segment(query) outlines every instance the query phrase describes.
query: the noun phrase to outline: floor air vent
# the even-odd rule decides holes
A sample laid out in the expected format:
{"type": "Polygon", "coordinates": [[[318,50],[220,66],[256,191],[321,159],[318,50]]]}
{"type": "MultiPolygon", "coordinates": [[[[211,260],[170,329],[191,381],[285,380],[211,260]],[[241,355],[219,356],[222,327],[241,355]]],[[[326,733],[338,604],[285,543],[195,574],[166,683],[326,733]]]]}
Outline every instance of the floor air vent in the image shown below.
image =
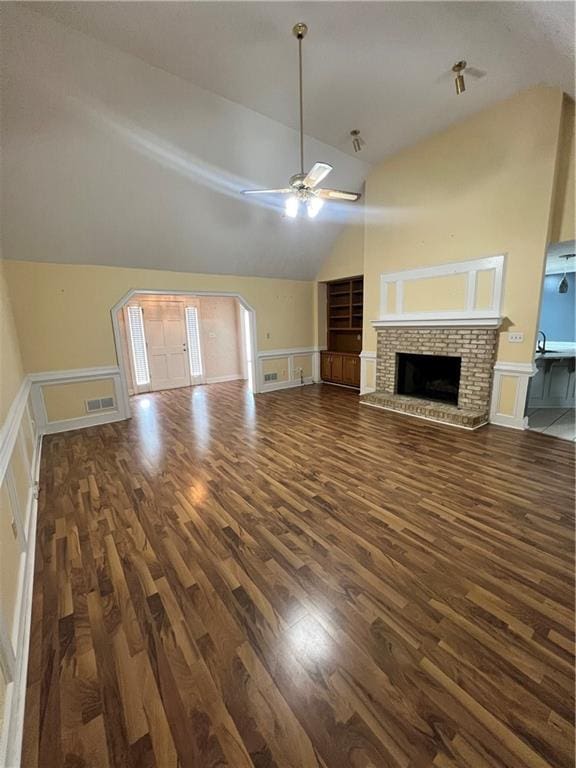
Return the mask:
{"type": "Polygon", "coordinates": [[[277,380],[278,376],[278,374],[274,372],[275,373],[268,373],[264,374],[264,380],[265,382],[269,381],[273,381],[277,380]]]}
{"type": "Polygon", "coordinates": [[[112,397],[105,397],[103,398],[99,398],[87,400],[85,401],[86,409],[86,413],[91,413],[102,410],[106,410],[111,409],[115,407],[114,398],[112,397]]]}

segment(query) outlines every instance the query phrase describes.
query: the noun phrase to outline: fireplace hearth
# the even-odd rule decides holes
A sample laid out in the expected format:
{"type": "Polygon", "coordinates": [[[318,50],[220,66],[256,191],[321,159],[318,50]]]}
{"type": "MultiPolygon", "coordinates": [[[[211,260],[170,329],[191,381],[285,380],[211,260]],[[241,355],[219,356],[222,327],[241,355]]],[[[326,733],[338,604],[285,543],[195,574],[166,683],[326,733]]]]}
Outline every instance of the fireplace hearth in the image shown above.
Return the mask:
{"type": "Polygon", "coordinates": [[[363,395],[361,403],[471,429],[480,426],[488,421],[497,332],[497,328],[471,327],[413,327],[395,326],[377,329],[376,391],[363,395]]]}
{"type": "Polygon", "coordinates": [[[428,400],[458,404],[458,396],[460,379],[461,357],[441,355],[397,353],[397,393],[428,400]]]}

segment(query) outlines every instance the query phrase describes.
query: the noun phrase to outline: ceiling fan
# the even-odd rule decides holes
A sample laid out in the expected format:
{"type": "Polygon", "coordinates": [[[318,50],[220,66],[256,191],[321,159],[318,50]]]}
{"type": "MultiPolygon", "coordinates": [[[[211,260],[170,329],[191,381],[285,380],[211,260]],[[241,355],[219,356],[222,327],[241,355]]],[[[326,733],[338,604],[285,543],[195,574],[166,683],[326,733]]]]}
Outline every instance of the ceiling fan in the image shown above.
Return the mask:
{"type": "Polygon", "coordinates": [[[285,206],[285,212],[288,217],[295,218],[298,214],[301,206],[305,207],[309,217],[314,218],[322,208],[326,200],[355,201],[362,196],[357,193],[317,187],[332,170],[332,166],[326,163],[317,162],[306,175],[304,171],[303,97],[302,50],[302,42],[309,29],[305,23],[300,22],[295,25],[292,31],[298,42],[299,70],[300,153],[300,172],[290,178],[288,187],[276,189],[243,190],[242,194],[251,195],[287,195],[285,206]]]}
{"type": "Polygon", "coordinates": [[[470,76],[476,79],[480,79],[486,76],[486,71],[468,65],[466,60],[460,60],[453,65],[450,71],[451,75],[453,76],[457,95],[461,95],[466,90],[464,76],[470,76]]]}

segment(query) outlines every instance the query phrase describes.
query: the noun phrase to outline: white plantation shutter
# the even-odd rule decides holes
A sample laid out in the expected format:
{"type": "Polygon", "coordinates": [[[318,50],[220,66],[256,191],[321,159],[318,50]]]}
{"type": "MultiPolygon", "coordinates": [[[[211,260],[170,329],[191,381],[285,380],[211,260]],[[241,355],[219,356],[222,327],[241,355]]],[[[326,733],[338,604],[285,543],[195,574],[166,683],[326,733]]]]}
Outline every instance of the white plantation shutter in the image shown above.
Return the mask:
{"type": "Polygon", "coordinates": [[[128,306],[128,316],[130,332],[132,352],[136,385],[141,386],[148,384],[150,379],[142,310],[141,306],[128,306]]]}
{"type": "Polygon", "coordinates": [[[190,368],[191,377],[199,377],[203,376],[199,331],[198,312],[196,307],[186,307],[186,325],[188,341],[188,345],[190,368]]]}

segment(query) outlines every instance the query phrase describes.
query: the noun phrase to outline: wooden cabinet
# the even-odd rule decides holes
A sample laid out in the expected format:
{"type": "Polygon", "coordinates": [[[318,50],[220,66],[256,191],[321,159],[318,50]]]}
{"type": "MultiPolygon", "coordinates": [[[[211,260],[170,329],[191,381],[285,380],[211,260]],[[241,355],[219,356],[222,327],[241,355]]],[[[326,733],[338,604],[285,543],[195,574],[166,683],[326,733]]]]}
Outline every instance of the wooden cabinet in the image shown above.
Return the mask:
{"type": "Polygon", "coordinates": [[[326,288],[327,320],[327,339],[328,351],[321,353],[321,377],[323,381],[358,388],[360,387],[360,359],[359,354],[361,350],[363,317],[363,276],[356,276],[327,283],[326,288]]]}
{"type": "Polygon", "coordinates": [[[358,356],[344,355],[342,357],[343,368],[342,377],[343,383],[349,386],[360,387],[360,360],[358,356]]]}
{"type": "Polygon", "coordinates": [[[323,381],[359,388],[360,384],[360,360],[359,355],[352,353],[328,352],[321,352],[321,377],[323,381]]]}

